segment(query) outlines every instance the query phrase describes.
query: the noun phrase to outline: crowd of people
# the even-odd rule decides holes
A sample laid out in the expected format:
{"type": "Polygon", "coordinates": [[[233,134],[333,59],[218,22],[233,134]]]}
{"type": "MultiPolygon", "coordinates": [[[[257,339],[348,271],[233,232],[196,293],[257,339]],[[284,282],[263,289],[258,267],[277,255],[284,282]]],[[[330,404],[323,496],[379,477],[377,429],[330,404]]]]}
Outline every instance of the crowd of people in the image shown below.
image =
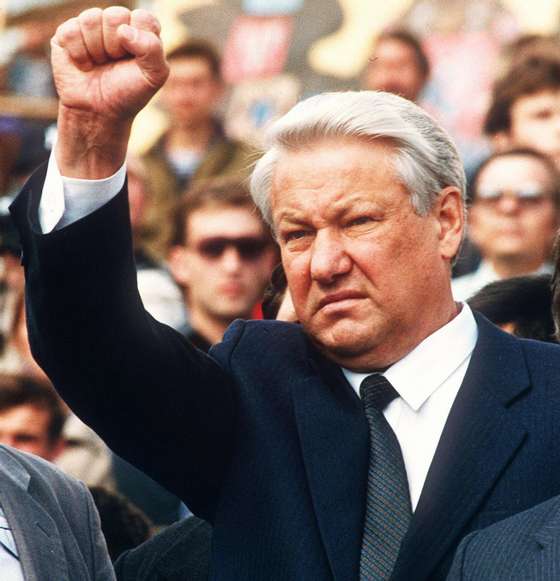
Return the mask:
{"type": "Polygon", "coordinates": [[[52,42],[52,73],[59,99],[57,146],[30,157],[16,119],[0,118],[0,168],[5,200],[22,187],[10,210],[0,204],[0,573],[1,579],[241,580],[363,580],[556,579],[560,557],[544,548],[560,539],[560,447],[557,435],[560,414],[560,51],[556,39],[530,35],[505,47],[483,127],[493,152],[467,174],[452,138],[419,104],[431,67],[420,41],[406,29],[390,28],[376,39],[358,91],[319,94],[305,99],[269,128],[264,153],[227,136],[217,111],[225,90],[218,51],[206,41],[190,39],[164,57],[157,20],[149,12],[121,7],[88,10],[58,26],[52,42]],[[140,156],[127,152],[133,118],[159,89],[169,122],[167,131],[140,156]]]}

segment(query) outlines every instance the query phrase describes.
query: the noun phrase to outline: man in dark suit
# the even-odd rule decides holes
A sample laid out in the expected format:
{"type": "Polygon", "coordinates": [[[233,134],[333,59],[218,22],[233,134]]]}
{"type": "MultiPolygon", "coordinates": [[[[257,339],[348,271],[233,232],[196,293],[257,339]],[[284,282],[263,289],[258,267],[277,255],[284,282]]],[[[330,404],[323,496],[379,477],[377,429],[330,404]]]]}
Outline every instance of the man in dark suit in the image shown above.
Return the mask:
{"type": "Polygon", "coordinates": [[[43,459],[0,445],[0,505],[2,512],[0,519],[0,578],[7,581],[22,579],[38,581],[109,581],[115,579],[104,538],[101,532],[98,514],[92,499],[85,485],[62,473],[43,459]]]}
{"type": "Polygon", "coordinates": [[[252,195],[275,231],[299,325],[272,321],[234,322],[222,342],[205,355],[145,313],[136,290],[123,165],[131,119],[164,81],[167,73],[155,20],[143,11],[89,10],[61,26],[53,41],[53,69],[60,97],[59,140],[48,171],[35,174],[11,209],[21,231],[28,296],[28,321],[33,352],[66,400],[116,451],[183,498],[194,513],[213,524],[211,578],[223,580],[445,579],[455,549],[464,534],[534,505],[560,491],[560,445],[556,432],[560,417],[559,348],[510,337],[451,298],[450,271],[464,232],[464,172],[456,149],[444,131],[419,107],[394,95],[370,92],[320,95],[299,104],[271,129],[269,150],[258,163],[252,178],[252,195]]]}

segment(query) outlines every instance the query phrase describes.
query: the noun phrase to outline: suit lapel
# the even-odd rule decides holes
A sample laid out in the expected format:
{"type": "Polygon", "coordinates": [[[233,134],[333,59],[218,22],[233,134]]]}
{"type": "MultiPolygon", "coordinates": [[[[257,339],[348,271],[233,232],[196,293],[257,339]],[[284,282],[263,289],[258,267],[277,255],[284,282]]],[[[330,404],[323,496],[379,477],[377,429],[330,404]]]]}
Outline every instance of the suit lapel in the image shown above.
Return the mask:
{"type": "Polygon", "coordinates": [[[311,348],[312,368],[308,377],[296,383],[292,392],[299,435],[305,468],[320,532],[334,579],[338,580],[359,578],[359,561],[367,481],[368,443],[368,431],[360,400],[346,381],[339,367],[327,361],[311,348]]]}
{"type": "Polygon", "coordinates": [[[33,484],[30,474],[4,449],[0,447],[0,502],[13,533],[26,581],[37,581],[44,578],[55,579],[62,581],[70,581],[64,553],[58,530],[53,520],[35,499],[32,492],[33,484]]]}
{"type": "Polygon", "coordinates": [[[519,343],[479,318],[479,338],[461,388],[451,410],[433,460],[417,507],[395,568],[394,579],[428,579],[442,558],[460,539],[469,522],[476,514],[486,496],[506,466],[522,445],[527,432],[517,419],[513,410],[505,406],[529,388],[529,377],[523,361],[523,355],[519,343]]]}

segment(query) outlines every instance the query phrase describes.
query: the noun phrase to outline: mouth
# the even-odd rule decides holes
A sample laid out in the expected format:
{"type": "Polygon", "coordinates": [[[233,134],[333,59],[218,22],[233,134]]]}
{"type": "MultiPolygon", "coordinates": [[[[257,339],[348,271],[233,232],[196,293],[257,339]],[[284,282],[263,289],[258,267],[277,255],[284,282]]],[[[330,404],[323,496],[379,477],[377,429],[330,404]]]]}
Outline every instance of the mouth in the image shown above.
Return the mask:
{"type": "Polygon", "coordinates": [[[228,284],[224,284],[219,287],[219,293],[225,296],[234,297],[239,295],[244,292],[244,287],[239,284],[232,283],[228,284]]]}
{"type": "Polygon", "coordinates": [[[331,305],[336,306],[340,306],[344,303],[358,299],[364,298],[363,294],[356,291],[347,290],[329,294],[324,296],[319,302],[318,307],[318,311],[326,307],[331,305]]]}

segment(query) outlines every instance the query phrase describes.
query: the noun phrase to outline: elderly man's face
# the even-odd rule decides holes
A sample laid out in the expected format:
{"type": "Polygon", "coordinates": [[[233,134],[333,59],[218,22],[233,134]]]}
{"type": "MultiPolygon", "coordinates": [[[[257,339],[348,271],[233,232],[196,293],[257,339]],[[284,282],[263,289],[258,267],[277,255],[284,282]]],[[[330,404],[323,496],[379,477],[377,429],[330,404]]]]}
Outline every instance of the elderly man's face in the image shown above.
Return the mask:
{"type": "Polygon", "coordinates": [[[398,180],[392,166],[392,149],[380,142],[373,145],[357,138],[322,140],[305,148],[283,154],[275,170],[271,195],[273,221],[281,249],[283,262],[297,317],[317,343],[335,361],[353,369],[368,369],[387,365],[403,357],[422,340],[453,317],[455,310],[450,291],[449,264],[460,243],[462,228],[462,201],[456,188],[445,188],[430,214],[422,218],[414,212],[408,191],[398,180]]]}

